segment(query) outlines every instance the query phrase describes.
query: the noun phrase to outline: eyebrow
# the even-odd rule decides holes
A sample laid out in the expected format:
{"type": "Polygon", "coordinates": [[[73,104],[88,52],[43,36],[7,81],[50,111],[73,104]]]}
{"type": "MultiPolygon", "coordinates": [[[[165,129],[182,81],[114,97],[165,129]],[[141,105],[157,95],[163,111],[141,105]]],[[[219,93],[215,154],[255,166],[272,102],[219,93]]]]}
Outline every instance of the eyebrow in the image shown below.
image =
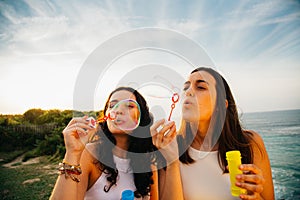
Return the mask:
{"type": "Polygon", "coordinates": [[[200,79],[195,82],[197,83],[204,83],[208,84],[208,82],[204,80],[200,79]]]}
{"type": "Polygon", "coordinates": [[[109,103],[114,103],[119,101],[117,100],[113,100],[109,101],[109,103]]]}
{"type": "MultiPolygon", "coordinates": [[[[205,83],[209,85],[209,83],[207,81],[200,79],[195,81],[197,82],[195,83],[205,83]]],[[[186,81],[184,84],[184,85],[192,83],[190,81],[186,81]]]]}
{"type": "Polygon", "coordinates": [[[124,99],[120,100],[116,99],[110,100],[109,103],[118,103],[118,102],[126,100],[132,102],[137,102],[135,101],[137,100],[133,99],[127,98],[129,99],[124,99]]]}

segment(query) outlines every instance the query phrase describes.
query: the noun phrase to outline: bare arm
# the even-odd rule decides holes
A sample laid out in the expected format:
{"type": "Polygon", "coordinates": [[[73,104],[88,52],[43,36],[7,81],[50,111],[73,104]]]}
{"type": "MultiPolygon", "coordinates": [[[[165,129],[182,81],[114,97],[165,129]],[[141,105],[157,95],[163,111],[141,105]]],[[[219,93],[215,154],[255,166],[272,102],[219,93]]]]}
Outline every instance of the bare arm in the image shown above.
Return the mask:
{"type": "Polygon", "coordinates": [[[80,182],[76,182],[69,177],[67,177],[63,174],[58,177],[50,198],[52,200],[58,200],[71,199],[78,200],[83,199],[88,186],[89,176],[91,169],[91,161],[89,153],[84,150],[90,134],[94,129],[88,126],[86,120],[87,116],[82,118],[73,118],[66,127],[63,132],[66,149],[66,153],[64,159],[64,161],[71,165],[76,165],[80,164],[82,170],[82,174],[77,176],[80,180],[80,182]]]}
{"type": "Polygon", "coordinates": [[[261,148],[261,152],[262,150],[261,154],[259,150],[254,144],[254,164],[260,168],[262,172],[264,178],[263,189],[261,195],[263,199],[274,199],[274,188],[273,184],[272,175],[269,157],[267,152],[262,138],[256,133],[254,133],[254,138],[255,140],[261,148]]]}
{"type": "Polygon", "coordinates": [[[72,155],[65,154],[65,160],[68,160],[68,163],[71,163],[73,159],[73,163],[80,163],[82,171],[82,174],[77,176],[80,180],[78,183],[74,181],[70,178],[66,178],[65,175],[59,175],[52,193],[50,199],[51,200],[57,200],[70,199],[79,200],[84,199],[85,192],[87,191],[88,183],[88,179],[91,168],[91,162],[87,155],[88,153],[84,150],[81,157],[81,161],[77,158],[72,155]]]}
{"type": "Polygon", "coordinates": [[[180,165],[179,160],[177,160],[172,163],[168,165],[166,169],[160,169],[159,172],[159,185],[160,199],[163,200],[173,199],[176,200],[183,200],[182,182],[181,181],[180,169],[179,165],[180,165]]]}
{"type": "Polygon", "coordinates": [[[153,180],[153,184],[151,186],[150,196],[150,200],[159,200],[158,185],[158,174],[157,167],[155,165],[151,165],[151,167],[153,174],[152,178],[153,180]]]}
{"type": "Polygon", "coordinates": [[[255,132],[251,131],[253,133],[253,137],[254,141],[252,142],[253,152],[253,164],[247,164],[241,165],[241,170],[250,172],[250,174],[244,175],[237,179],[237,181],[241,181],[246,182],[241,184],[242,187],[248,190],[248,195],[244,195],[245,199],[263,199],[270,200],[274,199],[274,188],[273,184],[271,168],[269,158],[263,141],[259,134],[255,132]]]}
{"type": "Polygon", "coordinates": [[[153,144],[158,148],[166,160],[167,164],[166,169],[163,168],[159,170],[159,196],[161,200],[166,200],[170,199],[179,200],[183,199],[182,182],[181,184],[180,165],[178,147],[176,137],[176,128],[175,123],[172,122],[165,125],[163,127],[160,131],[157,131],[158,128],[164,124],[164,119],[156,122],[152,125],[150,129],[152,137],[153,144]]]}

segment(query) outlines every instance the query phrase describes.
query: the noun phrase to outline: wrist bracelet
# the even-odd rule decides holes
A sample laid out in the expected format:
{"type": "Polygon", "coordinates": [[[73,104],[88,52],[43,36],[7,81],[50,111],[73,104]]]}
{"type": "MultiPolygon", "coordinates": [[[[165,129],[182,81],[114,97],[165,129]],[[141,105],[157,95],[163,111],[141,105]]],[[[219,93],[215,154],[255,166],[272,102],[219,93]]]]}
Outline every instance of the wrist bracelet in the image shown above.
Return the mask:
{"type": "Polygon", "coordinates": [[[73,175],[80,175],[82,172],[80,165],[71,165],[65,162],[61,163],[59,163],[59,167],[58,170],[60,175],[65,174],[65,178],[66,178],[70,177],[73,181],[77,182],[81,182],[79,181],[81,180],[73,175]]]}

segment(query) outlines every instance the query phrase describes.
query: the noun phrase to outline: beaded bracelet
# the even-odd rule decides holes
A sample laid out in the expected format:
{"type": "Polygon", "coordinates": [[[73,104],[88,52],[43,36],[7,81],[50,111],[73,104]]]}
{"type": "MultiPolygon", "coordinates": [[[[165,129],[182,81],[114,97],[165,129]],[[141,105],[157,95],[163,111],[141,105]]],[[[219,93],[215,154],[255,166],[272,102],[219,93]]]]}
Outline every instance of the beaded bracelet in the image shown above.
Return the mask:
{"type": "Polygon", "coordinates": [[[61,162],[63,163],[59,163],[59,167],[58,170],[60,175],[65,174],[65,178],[66,178],[70,177],[73,181],[77,182],[81,182],[79,181],[81,180],[73,175],[80,175],[82,172],[80,165],[72,165],[66,162],[61,162]]]}

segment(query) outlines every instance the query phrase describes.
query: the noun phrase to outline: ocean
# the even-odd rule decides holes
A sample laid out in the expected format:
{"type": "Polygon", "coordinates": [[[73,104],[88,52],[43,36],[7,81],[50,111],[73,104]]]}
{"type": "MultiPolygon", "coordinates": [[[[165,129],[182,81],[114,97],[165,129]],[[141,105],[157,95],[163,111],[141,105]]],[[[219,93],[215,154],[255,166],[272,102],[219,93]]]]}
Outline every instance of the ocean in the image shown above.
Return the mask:
{"type": "Polygon", "coordinates": [[[244,128],[253,130],[259,133],[263,138],[270,159],[276,200],[289,200],[300,199],[300,110],[287,110],[285,111],[259,112],[255,113],[245,113],[241,115],[241,121],[244,128]]]}

